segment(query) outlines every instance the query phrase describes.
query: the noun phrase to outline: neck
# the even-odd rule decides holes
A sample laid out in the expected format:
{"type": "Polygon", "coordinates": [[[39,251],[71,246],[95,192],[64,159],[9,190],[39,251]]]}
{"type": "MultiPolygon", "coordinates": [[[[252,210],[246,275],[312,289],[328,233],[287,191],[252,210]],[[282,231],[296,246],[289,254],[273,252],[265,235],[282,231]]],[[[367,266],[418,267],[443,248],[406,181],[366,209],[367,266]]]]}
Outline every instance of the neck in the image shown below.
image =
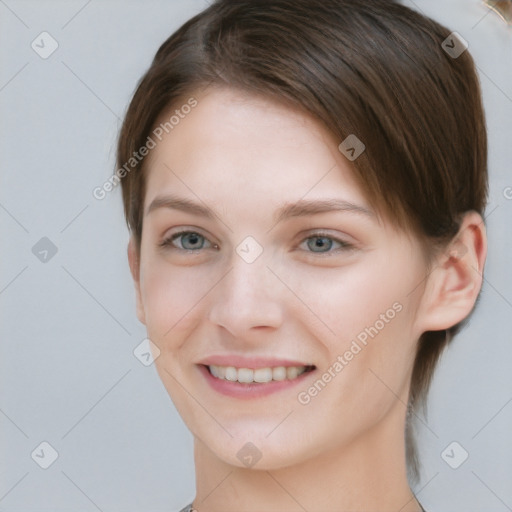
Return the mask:
{"type": "Polygon", "coordinates": [[[338,512],[343,511],[420,512],[421,508],[411,491],[407,480],[403,432],[405,418],[402,406],[391,413],[377,425],[360,435],[347,446],[340,446],[292,466],[272,470],[240,468],[226,463],[217,457],[206,445],[196,438],[194,446],[196,471],[196,485],[197,493],[193,507],[199,512],[260,512],[264,510],[286,512],[338,512]]]}

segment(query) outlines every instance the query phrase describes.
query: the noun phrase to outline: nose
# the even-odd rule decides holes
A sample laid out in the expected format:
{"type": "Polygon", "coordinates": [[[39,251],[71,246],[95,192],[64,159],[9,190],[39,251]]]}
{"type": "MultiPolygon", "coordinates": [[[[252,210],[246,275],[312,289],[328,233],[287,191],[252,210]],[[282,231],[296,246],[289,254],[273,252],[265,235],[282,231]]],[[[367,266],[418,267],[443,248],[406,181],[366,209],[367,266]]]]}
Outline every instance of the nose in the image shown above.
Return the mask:
{"type": "Polygon", "coordinates": [[[268,261],[261,257],[252,263],[248,263],[235,254],[232,260],[231,268],[215,288],[212,298],[209,319],[213,324],[223,327],[237,339],[246,339],[258,331],[276,329],[282,324],[283,314],[281,299],[284,293],[283,286],[272,271],[267,266],[268,261]]]}

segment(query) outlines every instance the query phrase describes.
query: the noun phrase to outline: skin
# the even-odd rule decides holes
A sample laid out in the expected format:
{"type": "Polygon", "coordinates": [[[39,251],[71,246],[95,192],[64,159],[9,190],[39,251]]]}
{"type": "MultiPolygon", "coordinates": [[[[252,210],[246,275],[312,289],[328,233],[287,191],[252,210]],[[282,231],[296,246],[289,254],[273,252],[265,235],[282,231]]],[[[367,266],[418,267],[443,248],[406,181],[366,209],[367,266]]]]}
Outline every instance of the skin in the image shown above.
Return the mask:
{"type": "Polygon", "coordinates": [[[338,142],[313,118],[272,101],[225,88],[209,88],[195,95],[199,103],[149,154],[141,250],[130,240],[128,255],[136,290],[138,319],[147,326],[148,335],[160,352],[155,364],[163,383],[194,438],[197,494],[193,504],[199,512],[323,511],[420,511],[407,482],[403,433],[410,379],[417,340],[424,331],[446,329],[469,315],[480,289],[486,252],[485,227],[478,213],[466,213],[459,235],[428,271],[418,238],[395,228],[393,223],[373,209],[351,175],[350,162],[337,150],[338,142]],[[249,401],[217,394],[208,384],[196,365],[207,356],[228,354],[281,357],[314,364],[316,368],[299,386],[249,401]],[[309,388],[351,345],[352,340],[398,302],[402,308],[307,405],[299,403],[296,394],[309,388]],[[373,216],[350,211],[333,211],[275,221],[274,216],[283,203],[326,198],[340,198],[373,211],[373,216]],[[213,219],[165,207],[147,210],[155,198],[170,194],[189,199],[217,212],[213,219]],[[264,250],[254,262],[248,264],[235,250],[247,236],[252,236],[264,250]],[[248,469],[236,456],[247,441],[253,443],[262,455],[256,465],[248,469]],[[158,245],[182,228],[196,232],[206,238],[178,238],[165,248],[158,245]],[[325,235],[352,245],[348,248],[321,238],[325,235]]]}

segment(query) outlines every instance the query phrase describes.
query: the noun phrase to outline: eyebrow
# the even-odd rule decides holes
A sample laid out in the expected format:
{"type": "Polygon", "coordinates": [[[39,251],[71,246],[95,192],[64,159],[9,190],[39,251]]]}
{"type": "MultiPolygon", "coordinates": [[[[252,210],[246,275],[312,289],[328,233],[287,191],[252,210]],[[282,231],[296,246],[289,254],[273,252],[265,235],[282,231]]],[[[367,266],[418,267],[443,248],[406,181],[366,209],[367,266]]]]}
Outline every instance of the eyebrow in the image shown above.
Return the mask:
{"type": "MultiPolygon", "coordinates": [[[[328,198],[329,199],[309,200],[301,199],[293,203],[287,203],[278,209],[274,217],[274,223],[276,224],[288,218],[312,215],[334,211],[341,211],[360,214],[370,218],[375,218],[375,212],[368,208],[342,199],[328,198]]],[[[213,210],[206,206],[186,198],[179,197],[174,195],[167,195],[163,196],[157,196],[148,207],[145,216],[156,210],[161,208],[174,209],[213,220],[217,215],[213,210]]]]}

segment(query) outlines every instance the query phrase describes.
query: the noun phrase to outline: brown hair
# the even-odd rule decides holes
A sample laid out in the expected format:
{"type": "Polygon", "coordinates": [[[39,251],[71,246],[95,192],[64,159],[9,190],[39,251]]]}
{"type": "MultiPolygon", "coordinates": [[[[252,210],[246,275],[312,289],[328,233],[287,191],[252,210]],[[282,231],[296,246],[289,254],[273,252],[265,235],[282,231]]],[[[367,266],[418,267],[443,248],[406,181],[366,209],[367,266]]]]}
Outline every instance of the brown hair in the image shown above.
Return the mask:
{"type": "MultiPolygon", "coordinates": [[[[467,50],[455,58],[443,50],[442,43],[452,32],[433,20],[391,0],[219,0],[188,21],[161,45],[149,69],[140,82],[127,111],[120,134],[117,156],[118,170],[145,144],[160,115],[171,108],[178,98],[211,84],[236,88],[300,108],[318,119],[340,142],[353,133],[367,148],[352,164],[354,175],[372,205],[401,228],[411,230],[430,247],[428,261],[436,248],[441,248],[457,234],[462,214],[472,209],[483,215],[487,194],[487,138],[479,84],[473,61],[467,50]]],[[[410,391],[409,412],[424,402],[436,363],[442,350],[467,320],[445,331],[426,332],[419,338],[410,391]]],[[[121,179],[126,220],[138,248],[141,240],[144,196],[144,160],[121,179]]],[[[408,464],[413,478],[419,475],[409,413],[406,430],[408,464]]]]}

